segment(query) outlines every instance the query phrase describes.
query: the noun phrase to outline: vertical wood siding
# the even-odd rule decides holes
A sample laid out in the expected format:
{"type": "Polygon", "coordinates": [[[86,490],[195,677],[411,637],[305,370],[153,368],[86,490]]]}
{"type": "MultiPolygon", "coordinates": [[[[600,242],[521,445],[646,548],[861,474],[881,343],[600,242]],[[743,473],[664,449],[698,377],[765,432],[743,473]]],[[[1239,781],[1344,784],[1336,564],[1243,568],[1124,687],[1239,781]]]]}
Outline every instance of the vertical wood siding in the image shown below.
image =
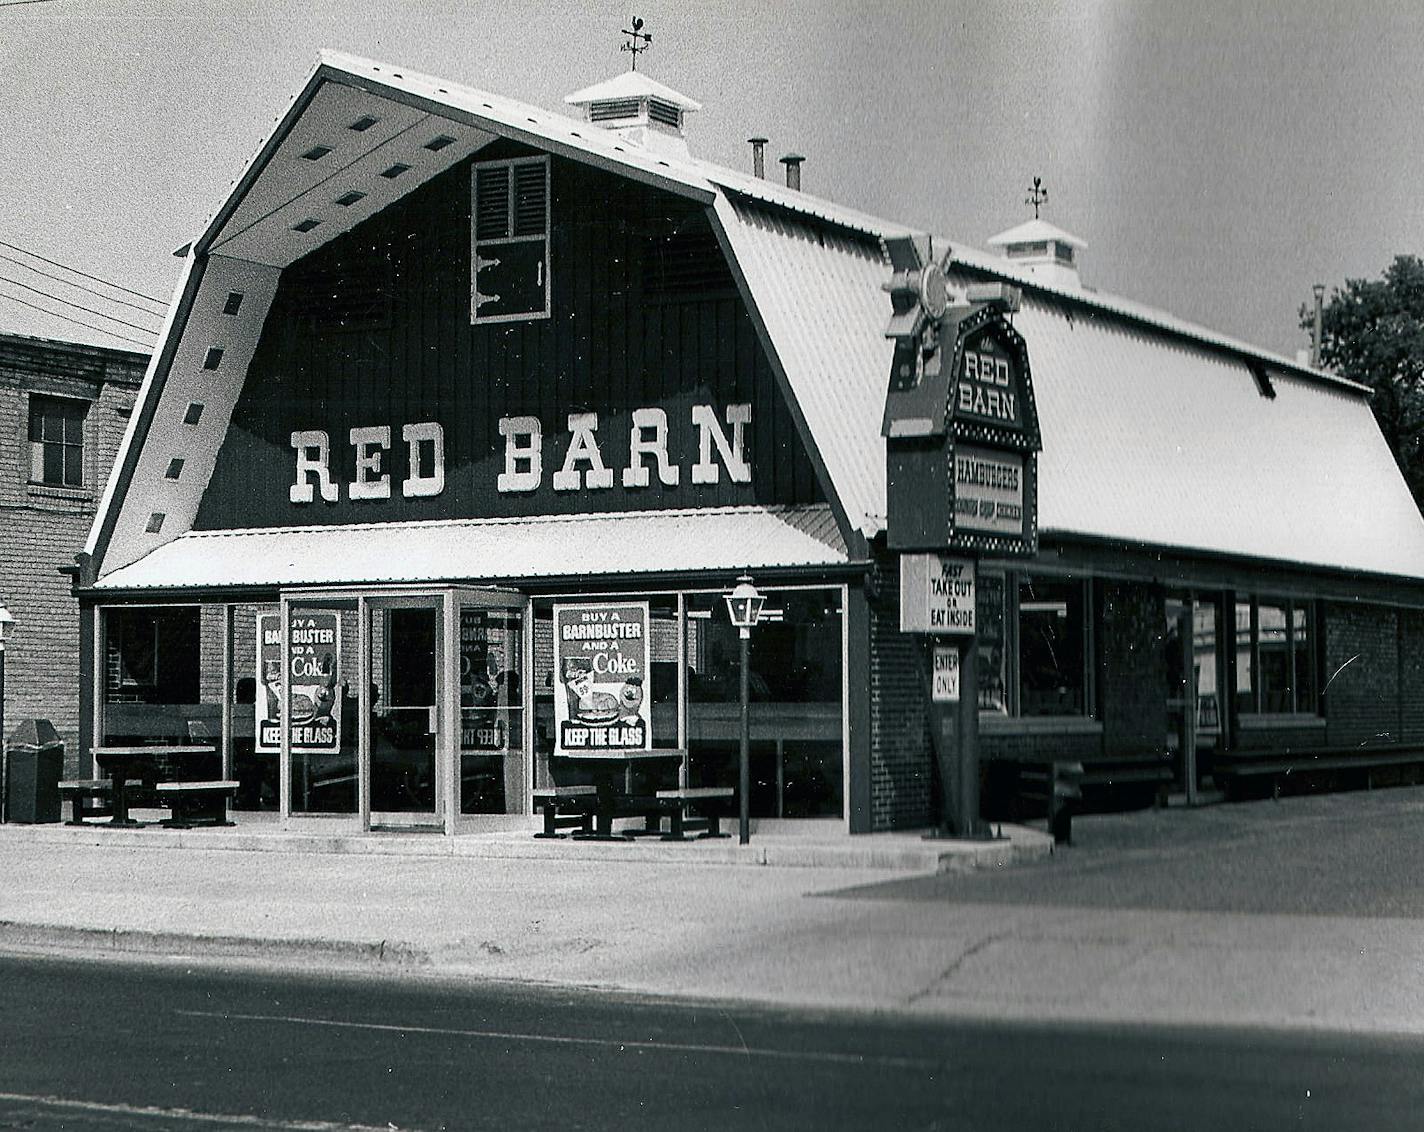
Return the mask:
{"type": "MultiPolygon", "coordinates": [[[[575,163],[552,159],[551,319],[471,326],[469,164],[454,168],[286,271],[195,525],[198,529],[563,513],[629,509],[823,501],[824,497],[749,318],[720,257],[689,272],[687,260],[715,243],[702,210],[686,201],[575,163]],[[391,425],[392,498],[384,501],[288,502],[295,460],[288,440],[293,430],[323,429],[331,439],[333,473],[344,486],[354,474],[350,427],[391,425]],[[694,404],[712,404],[720,418],[727,404],[753,404],[747,439],[752,484],[692,485],[698,438],[689,414],[694,404]],[[631,410],[657,404],[669,413],[669,453],[682,469],[679,485],[623,490],[619,474],[626,461],[631,410]],[[616,479],[611,491],[554,492],[550,482],[567,448],[566,416],[581,411],[599,412],[599,446],[616,479]],[[494,485],[505,464],[499,417],[534,414],[544,423],[544,484],[532,494],[498,494],[494,485]],[[442,422],[446,447],[446,488],[438,498],[403,499],[398,486],[407,462],[400,425],[431,420],[442,422]]],[[[511,156],[518,152],[505,145],[482,156],[511,156]]]]}

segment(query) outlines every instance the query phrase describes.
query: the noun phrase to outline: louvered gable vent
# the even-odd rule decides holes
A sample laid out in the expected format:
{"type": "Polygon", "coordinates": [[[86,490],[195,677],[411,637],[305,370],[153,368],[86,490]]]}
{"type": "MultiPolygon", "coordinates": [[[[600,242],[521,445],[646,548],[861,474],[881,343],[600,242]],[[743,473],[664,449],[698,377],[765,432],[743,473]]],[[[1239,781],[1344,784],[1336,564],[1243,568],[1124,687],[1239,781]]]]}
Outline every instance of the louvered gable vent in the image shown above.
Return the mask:
{"type": "Polygon", "coordinates": [[[541,163],[514,166],[515,188],[515,198],[513,214],[514,236],[541,235],[545,230],[547,207],[547,167],[541,163]]]}
{"type": "Polygon", "coordinates": [[[493,166],[476,166],[476,236],[478,240],[500,239],[509,236],[509,201],[511,168],[507,165],[493,166]]]}
{"type": "Polygon", "coordinates": [[[549,316],[549,162],[546,157],[480,162],[473,166],[473,258],[471,288],[471,322],[504,322],[549,316]]]}

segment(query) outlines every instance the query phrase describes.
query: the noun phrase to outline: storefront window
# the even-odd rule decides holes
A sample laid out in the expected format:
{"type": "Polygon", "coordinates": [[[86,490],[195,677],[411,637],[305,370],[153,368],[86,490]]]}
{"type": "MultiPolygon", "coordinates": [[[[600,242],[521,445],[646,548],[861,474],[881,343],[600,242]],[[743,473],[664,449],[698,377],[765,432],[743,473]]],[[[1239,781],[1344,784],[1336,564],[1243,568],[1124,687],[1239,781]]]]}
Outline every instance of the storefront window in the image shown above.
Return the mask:
{"type": "Polygon", "coordinates": [[[1090,714],[1088,650],[1088,606],[1086,585],[1078,580],[980,572],[977,581],[976,604],[979,650],[979,704],[981,712],[1023,717],[1081,715],[1090,714]]]}
{"type": "Polygon", "coordinates": [[[523,654],[523,615],[520,611],[464,606],[459,613],[461,729],[460,733],[461,809],[463,813],[506,813],[513,802],[516,810],[522,805],[523,689],[520,659],[523,654]]]}
{"type": "MultiPolygon", "coordinates": [[[[751,815],[763,817],[840,816],[842,795],[841,612],[838,590],[770,591],[765,606],[773,615],[751,631],[749,657],[751,815]]],[[[689,595],[687,603],[688,734],[690,785],[735,785],[738,775],[740,728],[740,672],[738,634],[728,619],[722,593],[689,595]]]]}
{"type": "MultiPolygon", "coordinates": [[[[233,610],[233,638],[234,678],[232,690],[233,749],[229,772],[239,784],[233,803],[235,810],[276,812],[280,806],[279,754],[276,749],[257,750],[258,710],[264,719],[277,717],[277,695],[268,681],[259,644],[259,618],[265,615],[269,624],[275,624],[279,614],[278,605],[236,605],[233,610]]],[[[221,673],[221,656],[215,652],[204,658],[204,673],[221,673]]],[[[266,650],[269,657],[276,654],[280,678],[280,658],[269,643],[266,650]]]]}
{"type": "MultiPolygon", "coordinates": [[[[738,634],[728,620],[722,591],[678,594],[535,601],[534,605],[535,783],[541,786],[565,777],[589,780],[592,760],[555,754],[555,695],[566,693],[555,663],[554,604],[647,602],[649,668],[644,693],[650,709],[651,749],[686,753],[686,759],[639,759],[618,772],[632,774],[641,788],[676,785],[683,773],[690,785],[736,786],[740,729],[738,634]],[[685,730],[678,719],[685,704],[685,730]]],[[[751,728],[751,814],[760,817],[839,817],[842,812],[842,667],[840,590],[768,590],[767,607],[773,614],[753,631],[748,661],[751,728]]]]}
{"type": "MultiPolygon", "coordinates": [[[[590,781],[592,761],[559,751],[559,695],[572,707],[564,715],[578,715],[575,698],[584,684],[580,676],[557,664],[562,651],[555,644],[554,607],[581,609],[596,613],[600,610],[634,611],[640,620],[646,606],[647,672],[587,679],[591,725],[603,726],[592,704],[598,689],[618,701],[616,720],[611,714],[606,726],[626,726],[641,718],[650,727],[646,746],[652,750],[681,751],[678,720],[678,596],[667,594],[633,597],[599,596],[536,600],[531,607],[534,620],[534,762],[535,786],[590,781]]],[[[678,758],[640,760],[636,770],[637,784],[649,789],[677,786],[680,762],[678,758]]],[[[623,659],[641,664],[643,638],[626,638],[623,659]]],[[[591,731],[585,737],[591,744],[604,736],[591,731]]]]}
{"type": "Polygon", "coordinates": [[[1314,713],[1318,706],[1313,606],[1308,602],[1256,598],[1236,603],[1236,687],[1238,712],[1255,714],[1314,713]]]}
{"type": "Polygon", "coordinates": [[[1019,657],[1021,714],[1025,716],[1083,714],[1085,701],[1085,615],[1083,586],[1080,582],[1024,578],[1019,583],[1019,657]]]}
{"type": "Polygon", "coordinates": [[[103,693],[98,712],[99,746],[215,746],[214,754],[175,756],[160,768],[162,777],[193,780],[218,777],[222,765],[215,741],[221,730],[221,688],[213,687],[211,699],[206,695],[200,678],[207,622],[200,606],[113,608],[101,611],[103,693]]]}
{"type": "Polygon", "coordinates": [[[1005,597],[1005,577],[997,574],[982,574],[977,578],[976,601],[976,616],[979,653],[978,683],[980,711],[1006,715],[1009,710],[1007,691],[1008,644],[1006,634],[1005,597]]]}
{"type": "MultiPolygon", "coordinates": [[[[356,814],[358,807],[358,653],[359,625],[353,600],[319,606],[295,604],[289,607],[291,736],[291,812],[298,814],[356,814]]],[[[281,615],[280,610],[258,620],[262,682],[257,705],[257,746],[263,758],[279,759],[282,740],[280,721],[283,713],[281,615]]],[[[376,809],[375,785],[379,781],[373,748],[372,773],[372,809],[376,809]]]]}

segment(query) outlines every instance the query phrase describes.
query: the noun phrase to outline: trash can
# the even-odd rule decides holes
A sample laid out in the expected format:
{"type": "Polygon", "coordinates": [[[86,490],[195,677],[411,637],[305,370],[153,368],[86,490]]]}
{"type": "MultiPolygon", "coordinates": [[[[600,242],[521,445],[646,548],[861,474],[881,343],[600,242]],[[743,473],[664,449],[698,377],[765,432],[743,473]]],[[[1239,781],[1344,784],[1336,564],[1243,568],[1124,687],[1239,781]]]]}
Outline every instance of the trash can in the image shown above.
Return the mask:
{"type": "Polygon", "coordinates": [[[52,724],[44,719],[26,719],[12,732],[7,747],[3,820],[15,823],[58,822],[62,816],[58,786],[63,770],[64,746],[52,724]]]}

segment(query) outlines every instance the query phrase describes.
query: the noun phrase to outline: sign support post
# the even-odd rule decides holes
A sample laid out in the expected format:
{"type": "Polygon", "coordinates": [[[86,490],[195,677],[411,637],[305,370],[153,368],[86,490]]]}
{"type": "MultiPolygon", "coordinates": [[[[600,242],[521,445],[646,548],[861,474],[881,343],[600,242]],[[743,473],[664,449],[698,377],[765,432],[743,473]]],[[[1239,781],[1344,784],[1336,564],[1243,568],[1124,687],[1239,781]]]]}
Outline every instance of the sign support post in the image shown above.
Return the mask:
{"type": "Polygon", "coordinates": [[[1037,554],[1037,454],[1042,448],[1026,344],[1007,318],[1019,309],[1020,293],[1004,284],[970,285],[960,300],[950,294],[950,255],[936,256],[929,236],[887,237],[883,247],[894,274],[883,287],[891,296],[892,314],[884,333],[896,341],[881,433],[886,441],[887,547],[900,552],[901,632],[928,634],[927,710],[933,757],[941,788],[941,807],[933,837],[987,839],[990,830],[980,816],[978,639],[975,612],[976,574],[981,556],[1031,558],[1037,554]]]}

